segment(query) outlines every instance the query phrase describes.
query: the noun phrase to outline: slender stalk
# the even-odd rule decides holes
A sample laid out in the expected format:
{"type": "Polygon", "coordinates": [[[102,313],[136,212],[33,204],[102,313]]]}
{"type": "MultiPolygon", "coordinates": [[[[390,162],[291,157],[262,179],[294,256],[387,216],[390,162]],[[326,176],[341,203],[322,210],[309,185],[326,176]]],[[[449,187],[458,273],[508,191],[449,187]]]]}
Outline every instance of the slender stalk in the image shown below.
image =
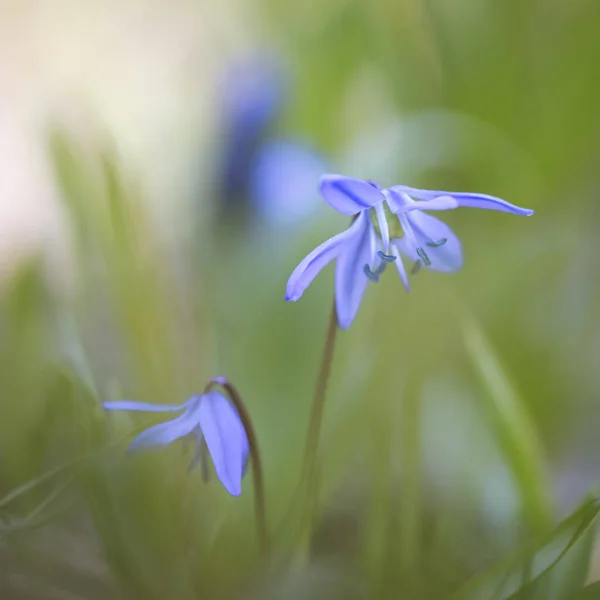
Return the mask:
{"type": "Polygon", "coordinates": [[[225,389],[236,409],[246,433],[249,445],[254,486],[254,501],[258,540],[262,554],[267,558],[270,553],[270,544],[266,521],[266,506],[263,473],[262,465],[257,437],[248,411],[239,393],[235,387],[226,377],[219,376],[210,380],[205,389],[206,394],[215,386],[220,386],[225,389]]]}
{"type": "Polygon", "coordinates": [[[331,310],[319,372],[317,377],[309,421],[305,447],[301,480],[305,486],[305,502],[301,527],[300,550],[302,554],[306,553],[308,546],[313,519],[313,514],[316,507],[317,483],[317,459],[319,442],[323,419],[327,387],[335,348],[336,334],[338,330],[338,323],[334,298],[331,310]]]}
{"type": "Polygon", "coordinates": [[[322,425],[328,380],[330,375],[335,347],[336,335],[338,328],[337,316],[334,300],[332,307],[321,362],[314,393],[306,440],[302,473],[307,486],[312,485],[315,479],[316,461],[318,450],[318,446],[322,425]]]}

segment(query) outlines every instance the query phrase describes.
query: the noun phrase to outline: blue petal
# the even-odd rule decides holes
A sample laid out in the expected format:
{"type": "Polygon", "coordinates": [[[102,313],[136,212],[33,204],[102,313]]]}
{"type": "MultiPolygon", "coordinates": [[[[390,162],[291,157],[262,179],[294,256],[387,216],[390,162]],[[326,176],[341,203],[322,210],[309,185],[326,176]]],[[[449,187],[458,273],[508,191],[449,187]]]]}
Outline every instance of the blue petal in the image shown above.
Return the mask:
{"type": "Polygon", "coordinates": [[[199,422],[218,477],[228,492],[235,497],[241,493],[241,482],[249,454],[249,447],[246,433],[236,410],[227,398],[217,391],[203,395],[199,410],[199,422]]]}
{"type": "Polygon", "coordinates": [[[353,226],[357,227],[358,234],[352,237],[344,246],[337,260],[335,274],[335,294],[338,322],[341,328],[345,329],[350,326],[356,315],[366,287],[369,280],[364,272],[364,266],[371,264],[374,258],[376,243],[376,234],[368,214],[360,213],[353,226]]]}
{"type": "Polygon", "coordinates": [[[421,249],[431,261],[431,265],[423,265],[424,267],[443,272],[454,272],[460,269],[463,262],[461,244],[459,239],[445,223],[429,215],[419,211],[403,214],[403,219],[407,219],[413,234],[412,236],[404,225],[405,234],[402,238],[394,240],[394,244],[407,256],[414,261],[423,261],[416,249],[421,249]],[[441,245],[434,247],[427,244],[438,243],[443,239],[447,240],[441,245]]]}
{"type": "Polygon", "coordinates": [[[305,258],[296,268],[293,272],[288,281],[286,289],[286,301],[297,301],[302,295],[305,290],[324,267],[335,258],[339,255],[343,247],[344,243],[360,233],[360,225],[357,218],[347,230],[331,238],[319,246],[308,255],[305,258]]]}
{"type": "Polygon", "coordinates": [[[421,200],[432,200],[441,196],[449,196],[454,198],[457,202],[459,207],[465,207],[476,208],[499,211],[522,216],[531,216],[535,211],[517,206],[491,195],[463,192],[430,191],[399,185],[389,189],[401,193],[403,192],[421,200]]]}
{"type": "Polygon", "coordinates": [[[456,199],[452,196],[448,195],[435,197],[429,200],[414,201],[405,191],[399,191],[399,186],[396,186],[396,189],[389,189],[385,190],[386,201],[392,213],[396,214],[418,210],[449,210],[456,209],[459,205],[456,199]]]}
{"type": "Polygon", "coordinates": [[[185,412],[181,415],[173,420],[150,427],[137,436],[130,445],[129,451],[137,451],[152,446],[165,446],[171,443],[177,439],[190,433],[198,425],[198,415],[197,404],[201,399],[197,396],[195,404],[190,404],[185,412]]]}
{"type": "Polygon", "coordinates": [[[149,403],[125,400],[120,401],[104,402],[103,407],[107,410],[147,411],[148,412],[167,412],[171,411],[174,412],[182,410],[186,405],[161,405],[149,403]]]}
{"type": "Polygon", "coordinates": [[[339,212],[348,215],[354,215],[370,208],[382,201],[384,197],[381,191],[373,185],[363,180],[337,175],[328,174],[322,176],[320,184],[320,191],[326,201],[335,209],[339,212]]]}
{"type": "Polygon", "coordinates": [[[384,193],[388,205],[391,212],[395,214],[407,211],[412,206],[418,203],[411,198],[410,198],[407,193],[400,189],[400,186],[395,186],[395,188],[384,189],[384,193]]]}

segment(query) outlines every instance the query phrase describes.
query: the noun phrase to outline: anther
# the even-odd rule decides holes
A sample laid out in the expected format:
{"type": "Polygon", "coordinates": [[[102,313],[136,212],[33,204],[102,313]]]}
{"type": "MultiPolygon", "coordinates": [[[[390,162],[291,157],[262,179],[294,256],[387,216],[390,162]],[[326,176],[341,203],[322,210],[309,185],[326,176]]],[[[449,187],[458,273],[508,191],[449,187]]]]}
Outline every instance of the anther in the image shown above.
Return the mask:
{"type": "Polygon", "coordinates": [[[368,279],[376,283],[380,280],[378,274],[371,271],[369,264],[365,264],[363,270],[368,279]]]}
{"type": "Polygon", "coordinates": [[[420,270],[421,268],[421,264],[422,264],[420,260],[417,260],[411,270],[411,274],[413,275],[417,274],[420,270]]]}
{"type": "Polygon", "coordinates": [[[436,241],[426,242],[426,245],[433,248],[442,246],[443,245],[447,242],[447,238],[441,238],[440,240],[436,241]]]}
{"type": "Polygon", "coordinates": [[[421,259],[425,267],[426,266],[430,266],[431,262],[425,251],[421,248],[417,248],[417,253],[418,255],[421,259]]]}
{"type": "Polygon", "coordinates": [[[387,263],[390,263],[395,261],[397,257],[395,256],[385,254],[383,251],[379,250],[378,252],[377,250],[377,255],[379,258],[387,263]]]}

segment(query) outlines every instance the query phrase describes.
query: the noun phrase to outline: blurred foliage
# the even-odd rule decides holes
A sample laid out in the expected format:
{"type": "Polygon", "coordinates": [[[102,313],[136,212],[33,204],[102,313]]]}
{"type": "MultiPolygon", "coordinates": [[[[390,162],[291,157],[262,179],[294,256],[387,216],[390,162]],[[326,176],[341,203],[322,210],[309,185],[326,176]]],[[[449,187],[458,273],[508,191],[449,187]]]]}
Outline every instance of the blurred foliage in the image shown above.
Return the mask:
{"type": "Polygon", "coordinates": [[[78,144],[57,126],[47,144],[70,227],[77,274],[72,289],[56,294],[39,260],[21,269],[0,296],[0,365],[4,394],[0,412],[0,598],[236,598],[579,599],[600,597],[598,585],[583,586],[597,568],[592,551],[598,503],[585,500],[598,482],[600,320],[597,219],[600,84],[596,76],[600,53],[598,0],[552,1],[530,0],[403,0],[282,2],[265,0],[255,6],[264,22],[264,40],[288,65],[296,86],[277,127],[313,141],[332,156],[337,170],[373,168],[384,185],[400,182],[432,188],[481,190],[537,210],[530,220],[468,209],[443,216],[464,241],[465,267],[457,275],[419,272],[409,296],[389,274],[368,290],[354,326],[339,335],[319,456],[317,515],[307,562],[296,561],[301,453],[332,293],[332,268],[327,268],[297,305],[283,302],[285,281],[300,258],[346,223],[327,209],[283,235],[269,224],[213,223],[207,197],[184,219],[197,219],[197,238],[172,248],[145,203],[138,180],[124,169],[113,145],[78,144]],[[127,441],[148,423],[143,417],[102,413],[101,401],[125,398],[179,404],[222,372],[239,387],[257,428],[265,463],[268,518],[274,543],[269,561],[257,553],[250,477],[240,499],[186,471],[189,458],[179,445],[133,457],[124,454],[127,441]]]}

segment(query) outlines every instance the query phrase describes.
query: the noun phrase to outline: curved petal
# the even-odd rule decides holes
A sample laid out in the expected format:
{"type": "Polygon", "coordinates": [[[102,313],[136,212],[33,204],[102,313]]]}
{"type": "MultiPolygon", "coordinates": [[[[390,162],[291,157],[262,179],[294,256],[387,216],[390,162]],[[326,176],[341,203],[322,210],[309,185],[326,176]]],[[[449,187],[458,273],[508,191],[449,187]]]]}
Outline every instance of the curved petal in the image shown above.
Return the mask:
{"type": "Polygon", "coordinates": [[[431,261],[431,265],[423,265],[424,267],[443,272],[454,272],[460,269],[463,263],[461,243],[459,239],[445,223],[427,214],[417,211],[402,215],[408,222],[413,234],[405,231],[404,237],[394,240],[394,244],[408,257],[414,261],[422,261],[422,255],[418,253],[418,249],[431,261]]]}
{"type": "Polygon", "coordinates": [[[401,186],[397,186],[394,188],[389,188],[384,190],[383,192],[390,210],[394,214],[410,211],[412,206],[417,204],[408,194],[398,189],[401,186]]]}
{"type": "Polygon", "coordinates": [[[241,493],[241,482],[247,461],[249,450],[248,442],[245,430],[236,410],[227,398],[218,392],[211,392],[203,396],[198,412],[200,425],[218,477],[228,492],[235,497],[241,493]]]}
{"type": "Polygon", "coordinates": [[[455,209],[459,207],[459,203],[454,197],[446,195],[447,196],[439,196],[429,200],[424,200],[417,202],[410,206],[409,210],[425,210],[427,211],[432,210],[434,211],[451,210],[455,209]]]}
{"type": "Polygon", "coordinates": [[[356,315],[367,284],[369,280],[364,272],[364,265],[370,265],[374,257],[376,245],[376,233],[367,213],[361,213],[354,223],[360,228],[360,233],[354,236],[345,244],[336,264],[335,279],[335,296],[338,321],[341,328],[345,329],[350,326],[356,315]]]}
{"type": "Polygon", "coordinates": [[[382,192],[376,187],[366,181],[345,176],[330,174],[322,175],[319,188],[321,193],[324,198],[334,209],[343,214],[351,216],[373,207],[384,199],[382,192]]]}
{"type": "Polygon", "coordinates": [[[188,409],[185,413],[174,419],[151,427],[139,434],[130,444],[128,451],[133,452],[152,446],[164,446],[168,445],[177,439],[188,434],[195,428],[198,423],[198,418],[195,410],[188,409]]]}
{"type": "MultiPolygon", "coordinates": [[[[400,193],[404,192],[420,200],[433,200],[440,197],[451,197],[455,199],[459,207],[466,207],[493,210],[514,214],[521,216],[530,216],[534,214],[533,210],[517,206],[499,198],[490,195],[464,192],[431,191],[400,185],[391,187],[390,189],[400,193]]],[[[423,210],[428,210],[424,206],[423,210]]]]}
{"type": "Polygon", "coordinates": [[[290,301],[297,301],[302,295],[305,290],[324,267],[335,258],[339,255],[344,243],[356,235],[360,234],[360,225],[357,218],[347,230],[331,238],[319,246],[303,259],[293,272],[287,283],[285,300],[290,301]]]}
{"type": "Polygon", "coordinates": [[[438,196],[430,200],[414,201],[406,192],[390,189],[386,191],[386,198],[389,206],[392,213],[396,214],[418,210],[449,210],[456,209],[459,205],[457,201],[454,197],[447,195],[438,196]]]}
{"type": "Polygon", "coordinates": [[[150,412],[176,412],[185,408],[185,404],[181,405],[162,405],[142,402],[124,400],[120,401],[103,402],[103,407],[107,410],[145,411],[150,412]]]}

